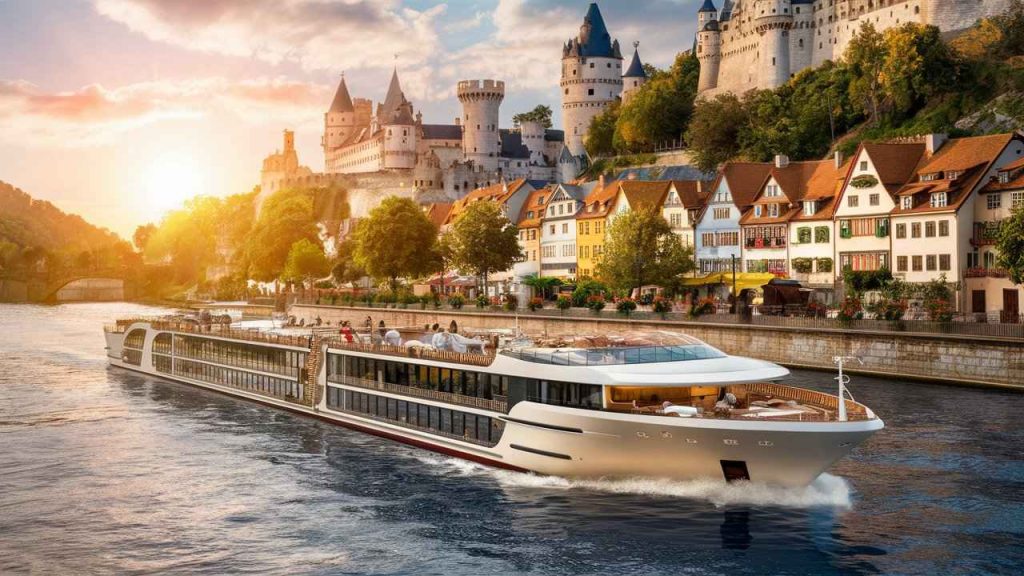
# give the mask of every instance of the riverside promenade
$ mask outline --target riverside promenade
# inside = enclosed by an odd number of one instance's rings
[[[905,322],[903,330],[895,330],[887,323],[857,325],[856,329],[840,327],[836,322],[821,322],[811,318],[774,318],[743,323],[731,315],[714,315],[698,320],[663,320],[655,315],[635,315],[631,317],[606,313],[601,315],[560,314],[556,311],[510,313],[469,309],[457,310],[294,304],[288,313],[307,322],[318,317],[334,326],[345,320],[359,326],[369,315],[375,324],[382,320],[389,326],[447,325],[454,319],[460,326],[479,329],[512,329],[517,323],[523,332],[533,335],[597,334],[637,330],[666,330],[684,332],[703,340],[729,354],[755,357],[793,368],[834,370],[833,355],[858,356],[864,364],[848,363],[846,369],[853,373],[945,383],[1024,390],[1024,339],[1015,326],[1008,330],[1000,330],[995,326],[978,325],[955,333],[942,333],[941,327],[925,323]]]

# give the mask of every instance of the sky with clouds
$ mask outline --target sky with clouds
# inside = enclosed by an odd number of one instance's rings
[[[459,111],[453,88],[460,79],[493,78],[506,81],[506,99],[501,110],[503,127],[511,124],[511,115],[545,103],[558,111],[561,44],[577,33],[589,2],[565,0],[167,0],[0,0],[0,179],[124,235],[195,194],[223,195],[247,191],[257,184],[262,158],[279,147],[283,128],[294,128],[301,162],[318,172],[324,165],[319,147],[322,118],[343,71],[353,97],[383,98],[392,66],[397,66],[406,95],[431,123],[450,123]],[[643,60],[662,68],[670,64],[676,53],[692,46],[699,0],[606,0],[599,3],[613,37],[619,38],[625,52],[638,39]]]

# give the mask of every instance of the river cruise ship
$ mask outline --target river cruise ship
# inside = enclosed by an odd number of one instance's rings
[[[482,334],[477,339],[454,333],[401,330],[353,332],[346,329],[258,330],[229,325],[140,318],[120,320],[104,329],[110,365],[254,400],[423,448],[506,469],[569,477],[637,477],[742,480],[789,486],[805,486],[884,425],[871,410],[853,399],[780,384],[789,371],[770,362],[731,356],[689,336],[664,332],[538,340]]]

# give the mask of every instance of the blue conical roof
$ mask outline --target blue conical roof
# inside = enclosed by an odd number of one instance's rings
[[[718,12],[712,0],[704,0],[703,5],[699,11],[700,12]]]
[[[638,48],[635,48],[634,54],[627,70],[623,76],[625,78],[646,78],[647,76],[638,53]]]
[[[597,3],[591,3],[584,21],[584,25],[579,38],[581,56],[592,57],[616,57],[612,44],[612,40],[606,26]],[[589,32],[585,29],[589,27]]]

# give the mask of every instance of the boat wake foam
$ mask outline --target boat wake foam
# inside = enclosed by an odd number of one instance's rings
[[[505,471],[458,459],[433,456],[418,457],[432,469],[447,475],[470,476],[489,476],[505,488],[516,489],[520,488],[599,491],[608,493],[638,495],[706,501],[718,507],[738,505],[778,506],[792,508],[808,508],[825,507],[847,509],[852,507],[851,487],[844,478],[823,472],[811,485],[803,487],[782,487],[750,482],[727,483],[716,479],[676,480],[649,478],[619,479],[578,479]]]

